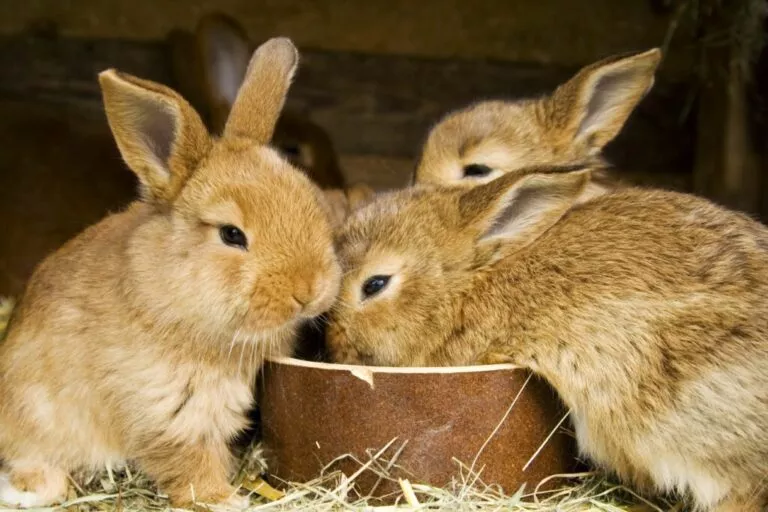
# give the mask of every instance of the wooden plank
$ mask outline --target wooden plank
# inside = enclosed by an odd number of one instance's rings
[[[762,193],[761,158],[751,133],[753,111],[748,92],[751,70],[743,63],[738,42],[732,39],[725,44],[702,47],[701,68],[703,72],[698,102],[698,119],[693,188],[695,192],[726,206],[753,214],[759,213]],[[702,39],[710,38],[717,34],[730,34],[733,14],[722,7],[709,11],[711,16],[703,21]]]
[[[648,49],[663,42],[672,13],[651,8],[649,0],[547,0],[525,1],[493,0],[372,0],[346,2],[335,0],[170,0],[76,0],[3,0],[0,4],[0,33],[7,35],[22,33],[29,26],[50,25],[67,37],[160,40],[173,28],[192,29],[204,13],[225,12],[239,21],[252,41],[261,41],[276,35],[292,37],[300,46],[335,52],[359,52],[375,54],[467,59],[490,58],[513,62],[528,61],[577,65],[618,52]],[[690,43],[694,40],[683,19],[673,41],[675,46],[668,70],[688,71],[695,52]]]
[[[429,127],[448,111],[480,99],[529,97],[547,92],[569,77],[576,69],[550,66],[483,61],[418,59],[406,57],[339,53],[302,49],[302,64],[288,101],[290,105],[304,110],[329,132],[339,151],[346,154],[365,154],[411,159],[417,154]],[[167,45],[160,43],[113,40],[96,40],[18,37],[0,38],[0,95],[74,102],[85,108],[100,109],[100,98],[96,76],[99,71],[112,67],[173,86]],[[632,171],[684,173],[691,168],[692,154],[691,126],[677,123],[687,90],[685,84],[659,81],[631,119],[628,126],[607,152],[617,165]]]

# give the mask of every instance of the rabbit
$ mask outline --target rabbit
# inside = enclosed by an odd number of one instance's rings
[[[176,85],[198,111],[203,113],[203,119],[215,134],[223,130],[238,90],[245,74],[252,45],[244,28],[232,17],[222,13],[208,13],[201,18],[193,32],[174,30],[170,35],[171,59]],[[339,227],[350,212],[374,197],[375,191],[364,183],[347,184],[340,166],[338,155],[328,134],[307,116],[296,110],[284,107],[276,125],[272,142],[293,164],[306,172],[323,190],[332,226]],[[323,359],[324,346],[323,320],[302,326],[296,355],[310,359]]]
[[[44,257],[89,225],[95,223],[108,213],[123,208],[134,198],[137,183],[133,175],[124,167],[102,114],[83,111],[81,107],[52,102],[43,102],[26,98],[0,100],[0,136],[4,142],[0,157],[0,223],[4,226],[0,243],[0,296],[16,297],[22,294],[27,281],[35,267]]]
[[[191,103],[201,112],[213,132],[221,133],[246,70],[252,44],[242,26],[231,17],[220,13],[211,13],[202,17],[193,34],[176,29],[170,36],[174,74],[181,92],[192,99]],[[375,193],[372,188],[363,183],[347,184],[340,166],[338,156],[327,132],[299,111],[286,108],[279,117],[272,143],[287,156],[294,165],[304,170],[325,191],[327,201],[331,203],[334,222],[340,223],[360,201],[371,199]]]
[[[24,507],[56,503],[66,496],[68,472],[127,461],[136,462],[169,497],[173,507],[198,502],[246,507],[248,501],[228,482],[234,461],[227,443],[246,426],[246,412],[253,402],[253,382],[264,356],[289,354],[297,326],[329,308],[339,288],[340,268],[334,254],[332,231],[319,188],[268,144],[298,62],[298,51],[288,38],[274,38],[256,49],[221,137],[211,136],[193,108],[171,88],[109,69],[99,75],[108,122],[124,160],[140,181],[140,199],[82,232],[39,264],[12,315],[5,340],[0,344],[0,456],[7,470],[0,478],[0,500]]]
[[[469,186],[487,182],[503,174],[517,172],[530,166],[545,165],[563,166],[588,164],[600,168],[585,190],[585,199],[614,190],[624,184],[617,175],[609,171],[601,154],[604,147],[617,136],[636,106],[652,88],[661,56],[659,48],[639,53],[614,55],[585,67],[550,95],[541,98],[510,101],[483,101],[448,114],[430,130],[411,183],[455,184]]]
[[[563,170],[549,167],[526,168],[471,187],[429,184],[384,194],[349,217],[335,239],[343,274],[340,296],[329,314],[328,347],[334,362],[389,366],[445,366],[500,363],[518,364],[545,378],[568,405],[581,452],[643,492],[669,491],[688,496],[701,511],[754,512],[765,510],[768,452],[768,228],[742,214],[726,210],[702,198],[678,192],[628,187],[584,201],[582,196],[595,168]]]

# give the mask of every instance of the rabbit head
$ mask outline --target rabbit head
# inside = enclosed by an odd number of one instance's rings
[[[613,56],[585,67],[550,95],[542,98],[511,101],[490,101],[478,103],[448,115],[433,128],[429,134],[414,176],[415,183],[456,184],[472,185],[489,181],[499,176],[533,166],[600,164],[602,149],[616,137],[636,106],[651,88],[661,55],[657,48],[638,54]],[[602,172],[595,176],[588,190],[601,186],[608,187],[610,182]]]
[[[337,235],[337,249],[344,272],[340,295],[330,314],[328,345],[334,361],[396,366],[455,365],[475,363],[477,354],[464,351],[451,352],[444,349],[462,324],[467,296],[473,289],[476,276],[498,259],[533,242],[577,203],[589,181],[590,170],[564,172],[550,169],[529,168],[478,187],[468,188],[450,186],[426,185],[384,194],[352,215]]]
[[[108,120],[124,160],[139,178],[142,200],[152,208],[152,217],[138,227],[129,245],[135,291],[160,319],[189,321],[204,333],[218,337],[239,328],[244,333],[262,333],[290,326],[303,319],[316,316],[329,306],[338,288],[339,270],[333,251],[331,231],[320,190],[303,174],[291,166],[278,152],[268,146],[298,62],[298,53],[288,38],[274,38],[256,49],[220,138],[210,136],[195,110],[172,89],[109,69],[99,76]]]
[[[193,34],[177,31],[171,36],[175,74],[182,91],[203,114],[211,130],[219,135],[224,128],[246,73],[252,45],[243,27],[231,17],[220,13],[203,16]],[[333,143],[326,131],[297,110],[286,109],[279,116],[273,134],[272,145],[287,157],[291,163],[308,173],[311,178],[323,188],[344,187],[344,179]]]

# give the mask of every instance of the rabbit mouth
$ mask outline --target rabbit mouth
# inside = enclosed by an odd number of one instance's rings
[[[274,300],[267,303],[255,304],[247,311],[240,327],[245,331],[256,334],[277,332],[286,329],[293,329],[301,319],[301,309],[298,304],[292,300],[279,302]]]

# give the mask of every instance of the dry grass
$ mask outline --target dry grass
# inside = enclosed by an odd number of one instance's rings
[[[271,500],[251,490],[251,511],[379,511],[420,510],[541,512],[546,511],[570,512],[583,511],[628,512],[658,512],[672,510],[667,502],[655,504],[644,500],[598,473],[585,473],[550,477],[563,481],[558,489],[544,492],[523,487],[513,494],[505,494],[497,487],[484,484],[477,474],[470,474],[466,465],[457,464],[457,475],[452,485],[441,489],[399,479],[399,493],[391,496],[390,505],[382,505],[366,496],[360,496],[355,490],[355,479],[364,471],[377,471],[384,480],[391,477],[377,468],[388,466],[387,462],[373,459],[365,462],[358,460],[360,471],[348,476],[334,470],[320,475],[316,480],[305,483],[287,483],[284,492],[274,490],[267,486],[267,494],[276,493]],[[34,509],[39,511],[68,510],[73,511],[160,511],[171,510],[165,496],[158,494],[152,483],[140,474],[127,467],[117,472],[104,472],[87,476],[80,484],[73,484],[69,501],[57,508]],[[255,489],[259,482],[258,476],[265,469],[259,443],[247,450],[238,479],[244,489]],[[220,507],[208,507],[201,504],[200,510],[227,510]]]

